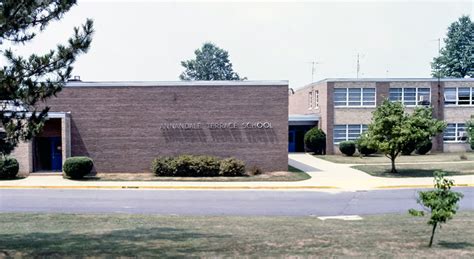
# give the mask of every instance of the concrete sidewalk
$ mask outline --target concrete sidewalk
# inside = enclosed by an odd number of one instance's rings
[[[276,189],[283,190],[316,190],[335,191],[358,190],[365,190],[389,188],[410,188],[433,187],[433,178],[391,178],[373,177],[361,171],[352,168],[346,164],[338,164],[316,158],[308,154],[289,154],[289,164],[306,172],[312,177],[306,181],[289,182],[192,182],[136,181],[78,181],[65,179],[60,175],[48,175],[36,176],[32,175],[24,179],[16,180],[0,181],[0,188],[46,188],[69,189],[183,189],[226,190],[239,189],[272,190]],[[457,186],[474,186],[474,175],[467,176],[453,176],[448,178],[454,179]]]

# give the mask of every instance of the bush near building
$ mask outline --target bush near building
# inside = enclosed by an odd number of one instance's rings
[[[93,161],[91,158],[83,156],[76,156],[78,157],[73,157],[67,158],[63,165],[63,167],[64,175],[69,178],[74,179],[81,179],[85,176],[91,173],[91,171],[93,167]]]
[[[355,142],[351,141],[344,141],[339,144],[339,150],[344,154],[348,156],[352,156],[355,152],[356,150],[356,146]]]
[[[420,155],[424,155],[428,153],[432,148],[432,141],[433,140],[429,139],[423,142],[417,147],[416,152],[416,153]]]
[[[377,152],[377,149],[375,144],[367,134],[368,133],[364,133],[357,139],[356,144],[356,146],[359,153],[364,156],[368,156]]]
[[[223,159],[213,156],[208,156],[202,155],[198,156],[194,155],[182,155],[174,157],[159,157],[153,160],[151,167],[151,171],[157,176],[180,177],[205,177],[228,176],[244,176],[246,175],[244,162],[234,158],[227,158]]]
[[[326,146],[326,135],[323,130],[320,129],[315,127],[311,129],[307,132],[306,133],[304,137],[304,141],[305,147],[308,151],[313,152],[316,154],[325,154]]]
[[[0,158],[0,179],[13,179],[17,176],[19,169],[19,165],[18,161],[14,158],[8,157],[2,157],[4,158]]]

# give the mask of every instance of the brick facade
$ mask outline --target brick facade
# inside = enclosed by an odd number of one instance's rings
[[[64,156],[88,156],[93,158],[96,172],[142,172],[149,171],[151,161],[158,156],[169,156],[182,154],[213,155],[224,157],[234,157],[244,160],[248,166],[257,166],[266,171],[274,171],[287,170],[288,120],[288,85],[285,81],[275,84],[258,82],[253,85],[250,81],[240,82],[220,84],[216,82],[193,84],[180,83],[140,85],[115,84],[103,86],[99,83],[78,83],[65,87],[56,98],[50,99],[47,104],[53,112],[68,112],[68,116],[61,123]],[[168,123],[201,123],[202,127],[193,129],[159,129]],[[269,122],[273,128],[262,129],[258,128],[242,128],[242,122]],[[228,123],[235,121],[237,128],[214,129],[208,128],[207,123]]]
[[[442,79],[439,84],[436,79],[373,79],[368,80],[364,79],[327,79],[322,81],[314,83],[297,90],[294,94],[289,96],[290,114],[318,114],[321,119],[319,123],[321,129],[326,133],[327,137],[326,152],[329,154],[339,153],[338,146],[333,144],[333,133],[334,125],[343,124],[369,124],[371,120],[374,107],[334,107],[333,94],[335,88],[355,88],[374,87],[376,90],[376,105],[380,105],[384,99],[388,98],[390,88],[419,87],[430,88],[431,96],[431,104],[433,108],[433,116],[449,123],[463,123],[471,118],[474,113],[474,105],[468,106],[464,106],[444,107],[444,87],[474,87],[474,79]],[[443,137],[441,133],[433,139],[433,146],[432,151],[437,152],[465,151],[470,149],[466,143],[443,143]],[[308,94],[310,90],[319,90],[320,105],[319,110],[308,110]],[[408,112],[413,108],[407,108]]]

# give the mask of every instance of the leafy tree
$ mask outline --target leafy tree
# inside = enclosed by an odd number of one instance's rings
[[[322,129],[315,127],[305,133],[304,138],[304,142],[306,149],[313,152],[317,154],[325,154],[326,144],[326,135]]]
[[[10,153],[20,140],[28,141],[41,130],[49,108],[39,108],[38,104],[57,94],[71,75],[72,65],[78,55],[87,51],[92,40],[93,28],[93,22],[89,19],[79,28],[74,28],[73,35],[68,40],[66,45],[57,45],[55,50],[51,50],[43,55],[33,54],[28,57],[23,57],[15,54],[5,43],[9,41],[9,45],[25,44],[31,40],[40,32],[44,30],[51,21],[58,20],[75,4],[76,0],[1,0],[0,5],[0,51],[4,56],[6,63],[0,70],[0,118],[2,131],[0,135],[0,154],[4,156]]]
[[[440,50],[440,56],[434,58],[432,64],[431,63],[433,77],[447,77],[462,78],[466,76],[474,77],[474,25],[469,16],[461,16],[459,20],[451,24],[448,29],[447,38],[444,39],[445,47]]]
[[[373,113],[372,121],[368,128],[367,134],[371,139],[378,150],[391,160],[391,173],[397,173],[395,165],[395,160],[406,147],[407,144],[415,143],[420,144],[439,133],[443,131],[445,127],[445,123],[432,117],[432,109],[427,107],[417,107],[412,114],[406,113],[403,104],[399,102],[392,102],[385,100]]]
[[[463,196],[463,194],[451,190],[451,188],[454,184],[454,180],[444,179],[445,173],[441,172],[435,172],[435,179],[434,190],[428,191],[420,191],[417,202],[425,207],[425,208],[430,210],[431,215],[428,224],[433,226],[429,244],[431,248],[436,228],[438,224],[445,223],[452,218],[456,213],[458,208],[457,204]],[[409,213],[414,216],[424,216],[424,212],[413,209],[409,209]]]
[[[201,48],[194,51],[197,58],[185,61],[181,61],[181,65],[186,69],[179,77],[182,80],[244,80],[247,78],[242,78],[232,70],[232,64],[229,60],[228,52],[218,47],[212,43],[207,42]]]

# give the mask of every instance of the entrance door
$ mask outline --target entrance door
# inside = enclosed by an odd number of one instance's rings
[[[296,132],[292,130],[290,132],[289,130],[288,147],[288,152],[295,152],[296,150]]]
[[[54,171],[61,171],[62,169],[62,161],[61,142],[61,138],[59,137],[52,137],[48,139],[50,139],[51,157],[51,170]]]
[[[35,171],[62,171],[62,162],[61,141],[61,137],[35,137],[35,152],[34,161]]]

